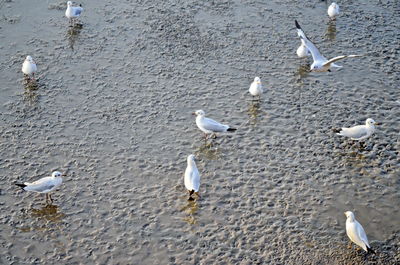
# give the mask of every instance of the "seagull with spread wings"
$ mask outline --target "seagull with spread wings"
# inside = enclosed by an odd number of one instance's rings
[[[331,66],[340,68],[341,66],[335,64],[335,62],[346,58],[360,57],[362,55],[343,55],[335,57],[329,60],[324,57],[319,51],[318,49],[307,37],[297,21],[296,19],[295,22],[299,38],[304,41],[306,48],[310,51],[314,61],[311,66],[310,69],[311,71],[322,72],[330,71]]]

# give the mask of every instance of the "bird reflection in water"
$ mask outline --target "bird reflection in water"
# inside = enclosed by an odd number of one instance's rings
[[[310,65],[306,64],[304,64],[299,66],[296,72],[296,76],[297,74],[300,78],[304,78],[308,76],[310,72]]]
[[[218,160],[220,157],[221,152],[220,148],[218,148],[214,142],[208,142],[206,141],[200,145],[196,153],[197,156],[206,158],[208,160]]]
[[[23,100],[26,104],[30,106],[34,106],[38,103],[39,99],[39,94],[38,96],[37,91],[33,90],[26,89],[23,94]]]
[[[34,231],[44,231],[55,227],[51,226],[50,228],[49,224],[57,224],[61,222],[66,215],[60,211],[58,205],[48,204],[46,206],[39,208],[32,208],[26,211],[26,214],[24,214],[24,219],[29,219],[33,220],[31,228],[26,226],[20,229],[25,232],[36,230]]]
[[[67,38],[69,42],[69,45],[72,50],[74,50],[74,46],[76,41],[78,38],[81,31],[83,27],[83,25],[81,24],[74,24],[68,28],[67,34]]]
[[[25,78],[24,81],[23,85],[26,91],[34,91],[38,89],[39,88],[39,84],[37,79]]]
[[[328,25],[327,30],[325,35],[327,38],[328,39],[332,41],[335,40],[336,36],[336,31],[337,33],[336,26],[336,22],[331,20],[328,23]]]
[[[254,126],[255,125],[256,125],[258,121],[258,117],[261,112],[261,108],[260,110],[261,105],[260,100],[254,100],[252,101],[251,101],[248,107],[248,111],[247,112],[249,116],[249,123]]]
[[[182,212],[185,212],[186,216],[182,219],[189,224],[193,225],[197,223],[196,216],[196,214],[199,208],[198,201],[187,201],[187,204],[183,207],[181,209]]]

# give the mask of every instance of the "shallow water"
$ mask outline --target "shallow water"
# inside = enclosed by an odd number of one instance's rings
[[[0,263],[9,264],[35,263],[40,264],[237,264],[395,264],[400,262],[399,237],[400,233],[399,130],[399,10],[398,1],[370,1],[362,5],[350,0],[341,5],[342,14],[335,23],[327,21],[326,2],[280,1],[257,2],[249,1],[141,1],[83,2],[82,27],[70,28],[64,14],[64,1],[0,1],[0,59],[0,94],[0,184]],[[309,59],[297,59],[295,52],[300,43],[294,27],[294,19],[298,20],[307,34],[328,58],[348,52],[367,56],[341,61],[343,68],[329,73],[307,73]],[[63,186],[53,194],[54,206],[45,206],[43,196],[21,192],[12,183],[46,176],[56,169],[67,172]],[[333,134],[330,128],[363,123],[368,116],[383,124],[363,148]],[[351,209],[365,229],[377,255],[367,255],[354,249],[348,249],[344,213]],[[190,113],[200,108],[213,118],[237,127],[237,133],[221,135],[206,145]],[[183,183],[186,155],[195,153],[202,180],[200,201],[188,202]],[[26,89],[20,70],[24,57],[29,54],[34,58],[39,68],[37,89]],[[266,91],[260,102],[253,102],[247,91],[255,75],[261,77]]]

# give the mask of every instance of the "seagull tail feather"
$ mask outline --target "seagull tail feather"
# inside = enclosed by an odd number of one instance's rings
[[[376,254],[376,252],[370,247],[366,246],[367,248],[367,253],[371,253]]]
[[[194,201],[194,198],[191,196],[193,195],[195,191],[194,190],[190,190],[189,192],[189,196],[188,201]]]
[[[16,183],[14,184],[22,188],[23,190],[27,185],[20,183]]]
[[[342,130],[343,129],[334,128],[331,130],[335,133],[340,134]]]

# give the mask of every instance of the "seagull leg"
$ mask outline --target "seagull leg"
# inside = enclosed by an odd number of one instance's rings
[[[53,200],[50,193],[49,194],[50,203],[53,203]]]
[[[197,198],[201,198],[201,197],[199,193],[200,192],[193,192],[199,197]]]

